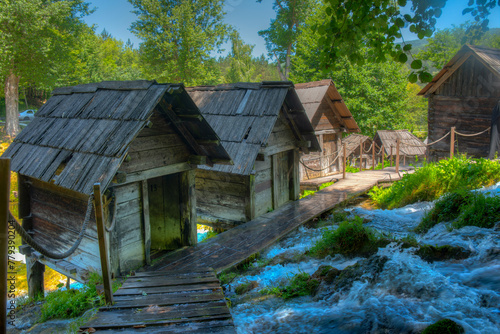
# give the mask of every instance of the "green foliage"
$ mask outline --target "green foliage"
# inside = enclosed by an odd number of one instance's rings
[[[436,199],[446,193],[461,189],[476,189],[485,186],[491,185],[500,180],[500,165],[498,162],[481,158],[479,159],[473,159],[462,156],[457,156],[452,159],[442,160],[436,163],[426,163],[412,174],[405,174],[401,180],[395,183],[390,188],[383,188],[375,187],[369,193],[370,197],[378,207],[391,209],[400,207],[420,201],[431,201]]]
[[[203,242],[207,241],[209,239],[214,237],[219,234],[218,232],[212,230],[208,231],[205,235],[204,234],[201,240],[199,241],[200,243]]]
[[[341,254],[351,256],[372,252],[374,248],[377,248],[377,243],[379,239],[371,229],[363,226],[362,218],[357,216],[351,221],[345,221],[341,222],[336,230],[326,230],[324,231],[321,239],[317,241],[315,245],[309,250],[309,254],[319,257],[324,257],[328,255]]]
[[[324,183],[319,186],[317,191],[311,190],[304,190],[304,191],[300,197],[301,198],[307,197],[307,196],[315,194],[316,192],[321,190],[329,186],[334,184],[334,182],[327,182],[325,183]]]
[[[428,39],[428,44],[416,56],[424,60],[430,61],[436,70],[439,70],[445,66],[445,64],[449,62],[460,48],[466,43],[482,46],[496,48],[500,48],[500,29],[493,29],[485,33],[480,40],[472,42],[472,36],[468,35],[469,28],[472,26],[471,22],[450,28],[437,31],[432,37]]]
[[[241,295],[246,293],[253,289],[257,286],[256,283],[257,282],[246,282],[241,284],[235,288],[235,292],[237,295]]]
[[[263,294],[273,294],[278,296],[286,300],[287,299],[298,297],[300,296],[313,295],[320,283],[318,279],[312,278],[310,274],[304,273],[300,273],[293,276],[287,286],[277,287],[262,289],[261,292]]]
[[[493,227],[494,223],[500,220],[500,197],[494,196],[489,197],[480,192],[475,192],[460,190],[443,195],[436,203],[434,208],[427,213],[420,224],[416,227],[415,231],[421,233],[425,232],[440,222],[452,222],[451,227],[456,228],[460,228],[466,226],[476,226],[485,228],[489,228]]]
[[[449,319],[442,319],[433,324],[432,324],[425,329],[422,333],[423,334],[460,334],[465,333],[465,331],[463,327],[455,322]]]
[[[159,2],[155,0],[128,0],[135,8],[134,13],[138,16],[138,20],[132,24],[131,31],[143,40],[140,48],[142,61],[146,64],[145,69],[146,77],[165,82],[184,82],[187,86],[218,83],[220,79],[220,72],[215,59],[211,57],[211,53],[219,51],[228,33],[228,27],[223,21],[224,14],[223,7],[223,0],[195,0],[191,1],[167,0]]]
[[[409,10],[400,10],[408,4],[406,0],[391,1],[381,0],[365,0],[361,1],[339,0],[325,0],[326,20],[317,25],[318,41],[321,46],[320,63],[325,67],[337,62],[344,57],[348,57],[349,61],[358,65],[364,65],[367,59],[378,62],[385,62],[389,57],[399,62],[403,63],[407,61],[407,54],[412,50],[412,44],[402,45],[395,42],[403,37],[401,29],[406,27],[420,39],[432,36],[437,20],[441,15],[443,9],[447,2],[446,0],[435,1],[421,0],[412,0]],[[474,24],[467,30],[472,42],[477,41],[488,28],[488,16],[493,8],[498,5],[496,0],[482,1],[469,0],[468,8],[464,9],[463,14],[471,13],[474,18]],[[409,77],[412,83],[418,79],[423,82],[429,82],[433,77],[424,69],[418,69],[419,62],[413,64],[414,69]],[[367,47],[367,58],[363,47]]]

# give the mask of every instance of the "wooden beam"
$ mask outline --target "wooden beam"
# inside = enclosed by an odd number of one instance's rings
[[[245,217],[247,221],[252,221],[255,217],[255,199],[256,195],[255,180],[255,174],[251,175],[246,176],[247,182],[246,186],[248,191],[246,196],[245,199]]]
[[[195,182],[195,171],[193,170],[181,172],[180,179],[180,195],[179,193],[180,200],[182,239],[183,246],[195,245],[197,242],[197,228],[196,205]]]
[[[220,140],[199,140],[197,141],[199,145],[209,146],[216,146],[220,145]]]
[[[191,133],[185,126],[177,115],[167,103],[164,99],[161,99],[160,103],[158,104],[160,111],[167,115],[167,117],[171,120],[173,125],[184,139],[185,139],[197,155],[205,155],[203,150]],[[211,165],[210,159],[207,159],[207,165]]]
[[[193,115],[183,115],[177,114],[177,117],[184,120],[184,121],[188,121],[195,120],[200,122],[203,121],[203,116],[201,114]]]
[[[179,163],[161,167],[155,168],[140,172],[131,173],[126,175],[126,181],[118,185],[122,185],[145,180],[157,177],[164,175],[168,175],[193,169],[193,168],[188,162],[182,162],[184,163]]]
[[[348,127],[347,126],[344,121],[342,116],[339,115],[335,112],[333,112],[334,116],[340,124],[344,126],[344,127]],[[332,101],[328,96],[326,99],[331,109],[336,110],[336,107]]]
[[[400,140],[398,137],[396,145],[396,173],[399,173],[400,153]]]
[[[278,183],[279,178],[278,167],[278,162],[277,155],[273,154],[271,157],[272,183],[272,199],[273,209],[277,209],[278,207],[278,200],[279,196]]]
[[[190,164],[197,165],[205,165],[207,162],[207,158],[206,156],[194,155],[190,155],[188,159],[188,163]]]
[[[101,193],[101,188],[99,183],[95,183],[93,188],[94,192],[94,199],[95,217],[97,228],[99,248],[101,267],[106,303],[109,304],[113,304],[113,294],[111,282],[111,274],[109,268],[108,254],[106,242],[106,233],[104,223],[102,202]]]
[[[311,141],[297,141],[297,146],[301,148],[310,148],[311,146]]]
[[[454,151],[455,137],[455,127],[451,127],[450,136],[450,159],[452,159],[454,155]]]
[[[9,212],[10,182],[10,159],[0,158],[0,305],[0,332],[6,333],[7,315],[7,310],[12,313],[11,321],[15,321],[15,304],[10,304],[9,308],[7,308],[7,295],[9,294],[8,285],[8,273],[9,235],[9,226],[8,222]],[[15,282],[15,276],[13,280],[9,276],[9,283],[13,281]]]
[[[291,162],[293,163],[291,177],[291,194],[290,199],[295,201],[299,199],[300,197],[300,172],[299,168],[300,164],[299,160],[300,158],[300,154],[298,149],[296,149],[291,152]]]
[[[151,232],[150,219],[149,204],[149,200],[148,185],[147,180],[141,181],[142,193],[142,206],[143,212],[144,234],[144,242],[145,260],[147,265],[151,265],[151,255],[150,257],[151,249]]]

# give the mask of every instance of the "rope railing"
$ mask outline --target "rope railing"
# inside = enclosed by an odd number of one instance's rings
[[[490,131],[491,127],[488,127],[488,128],[478,133],[470,134],[464,134],[457,131],[455,131],[455,134],[466,137],[472,137],[480,135],[489,131]]]
[[[305,168],[315,172],[321,172],[332,167],[336,162],[337,160],[340,156],[340,154],[337,154],[335,158],[332,163],[324,168],[318,170],[310,167],[305,164],[304,161],[300,160],[299,160],[300,162]],[[306,160],[309,161],[320,159],[319,158],[319,156],[318,158]],[[340,150],[336,151],[339,152]]]

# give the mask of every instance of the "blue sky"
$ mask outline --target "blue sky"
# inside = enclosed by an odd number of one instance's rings
[[[226,0],[226,4],[225,9],[226,13],[225,22],[234,26],[239,31],[241,36],[246,43],[256,45],[253,52],[254,56],[259,56],[262,54],[267,54],[265,47],[264,39],[258,35],[258,31],[266,29],[269,25],[270,21],[275,15],[272,5],[274,0],[262,0],[262,3],[258,3],[254,0]],[[96,6],[96,11],[84,20],[89,24],[94,24],[98,25],[97,32],[101,32],[104,28],[114,37],[123,41],[131,40],[135,47],[139,46],[140,40],[136,36],[129,31],[130,25],[137,17],[132,13],[133,7],[127,0],[88,0],[94,8]],[[448,5],[444,8],[442,16],[438,20],[436,27],[440,29],[449,28],[454,24],[457,25],[471,19],[468,15],[462,17],[462,10],[466,7],[468,0],[448,0]],[[500,27],[500,8],[497,6],[490,16],[490,28],[495,27]],[[417,39],[413,36],[408,35],[404,36],[405,40]]]

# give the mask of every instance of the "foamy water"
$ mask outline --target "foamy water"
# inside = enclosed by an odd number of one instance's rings
[[[449,232],[445,224],[438,224],[425,234],[416,236],[421,243],[436,245],[451,245],[464,247],[472,252],[468,259],[443,261],[429,263],[414,254],[415,249],[402,249],[394,243],[378,250],[378,255],[388,258],[376,279],[361,277],[354,281],[351,287],[315,297],[301,297],[286,301],[274,296],[260,296],[259,290],[287,283],[298,272],[314,273],[320,265],[330,265],[340,270],[357,262],[361,258],[349,259],[339,255],[319,260],[306,257],[302,262],[293,261],[298,255],[313,246],[321,235],[322,229],[301,228],[264,252],[261,257],[270,262],[278,257],[284,261],[261,268],[258,272],[236,278],[227,288],[227,296],[233,299],[235,305],[231,310],[238,333],[413,333],[421,331],[430,324],[444,318],[452,319],[463,326],[467,333],[500,333],[500,231],[475,227],[467,227]],[[348,209],[354,214],[360,215],[371,220],[367,225],[379,231],[401,236],[409,234],[433,204],[429,203],[419,203],[402,208],[393,210],[368,210],[358,207]],[[249,281],[257,282],[257,288],[242,296],[235,296],[234,288],[240,284]],[[493,187],[479,190],[498,196],[500,191],[498,184]]]

